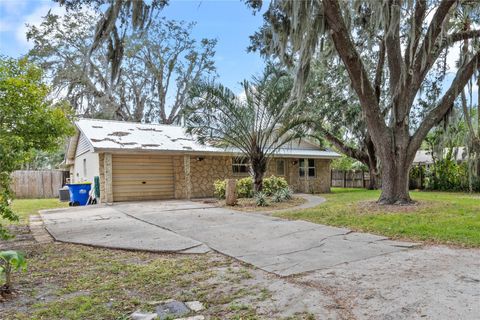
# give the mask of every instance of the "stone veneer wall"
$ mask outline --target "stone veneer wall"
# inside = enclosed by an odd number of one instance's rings
[[[229,178],[240,179],[249,175],[234,175],[232,169],[232,157],[220,156],[190,156],[190,179],[191,183],[190,198],[212,197],[214,190],[213,184],[215,180]],[[286,164],[285,177],[290,186],[297,192],[316,193],[330,192],[330,160],[315,159],[316,173],[316,178],[300,178],[298,172],[298,159],[290,158],[284,158]],[[172,156],[174,172],[174,195],[176,199],[183,199],[188,198],[188,191],[184,168],[184,155]],[[101,202],[105,203],[104,153],[100,153],[99,158],[100,184]],[[265,177],[276,175],[276,158],[270,160],[267,166],[267,171]],[[198,158],[204,159],[199,162]]]
[[[183,199],[188,198],[187,191],[184,168],[184,157],[182,156],[172,156],[174,173],[174,182],[175,184],[174,189],[174,193],[175,199]]]
[[[106,202],[105,193],[105,183],[104,164],[104,153],[99,153],[99,169],[100,189],[100,201],[101,203],[105,203]]]
[[[232,157],[214,157],[206,156],[200,161],[195,157],[190,157],[191,191],[191,198],[212,197],[214,192],[214,188],[213,184],[215,180],[230,178],[234,178],[232,168]]]
[[[284,158],[286,165],[286,176],[284,176],[289,184],[295,192],[314,193],[323,193],[330,192],[330,186],[331,176],[330,166],[331,160],[325,159],[315,159],[316,176],[314,178],[310,177],[299,177],[299,163],[298,159],[292,158]],[[269,161],[265,177],[268,177],[272,175],[276,175],[276,163],[275,158]]]
[[[330,160],[316,159],[315,162],[316,174],[316,178],[303,178],[303,192],[310,193],[325,193],[330,192],[331,176],[330,164],[331,162]],[[300,177],[298,177],[300,184]]]
[[[214,190],[213,184],[215,180],[228,178],[239,179],[249,175],[234,175],[232,169],[232,157],[219,157],[205,156],[200,162],[197,157],[191,156],[190,162],[191,198],[212,197]],[[316,173],[316,178],[300,178],[298,174],[298,159],[288,158],[284,158],[286,164],[285,177],[290,186],[297,192],[314,193],[324,193],[330,191],[330,164],[331,160],[315,159]],[[183,156],[174,157],[175,183],[175,198],[187,198],[185,180]],[[275,159],[271,159],[267,166],[267,171],[265,177],[276,175],[276,163]]]

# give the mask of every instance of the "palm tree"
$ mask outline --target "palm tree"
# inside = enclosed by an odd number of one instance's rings
[[[289,98],[292,85],[291,78],[285,73],[276,69],[272,66],[268,66],[261,78],[254,78],[252,82],[242,81],[244,95],[237,96],[229,89],[220,84],[210,83],[200,83],[192,89],[189,103],[186,109],[186,123],[187,131],[195,136],[200,143],[223,147],[232,151],[237,150],[250,162],[250,172],[253,177],[255,192],[262,191],[263,178],[267,168],[268,159],[280,148],[293,140],[303,136],[303,121],[300,110],[302,106]]]

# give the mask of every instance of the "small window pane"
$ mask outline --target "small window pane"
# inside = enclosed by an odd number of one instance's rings
[[[308,166],[310,167],[314,167],[315,166],[315,162],[314,159],[308,159]]]
[[[276,174],[279,175],[285,175],[285,160],[281,159],[277,159],[279,160],[276,160]]]
[[[311,177],[315,177],[315,168],[309,168],[308,171],[308,176]]]
[[[305,163],[304,159],[300,159],[299,162],[299,167],[304,167],[304,163]]]
[[[305,168],[303,167],[299,167],[299,175],[300,177],[304,177],[305,175]]]
[[[249,172],[249,163],[247,158],[241,158],[237,157],[232,159],[232,170],[234,174],[244,174]]]

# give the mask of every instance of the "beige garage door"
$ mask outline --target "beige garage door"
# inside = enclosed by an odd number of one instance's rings
[[[171,157],[164,156],[142,155],[112,155],[112,175],[113,201],[155,200],[158,199],[170,199],[174,198],[174,185],[173,162]]]

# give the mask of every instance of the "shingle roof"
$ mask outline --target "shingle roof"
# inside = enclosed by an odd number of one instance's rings
[[[183,127],[171,125],[150,124],[94,119],[81,119],[75,122],[77,127],[87,138],[95,151],[140,151],[196,153],[238,154],[238,150],[220,148],[207,145],[203,145],[196,142],[194,138],[186,133]],[[279,149],[275,154],[287,157],[300,157],[327,158],[331,159],[340,157],[340,155],[330,150],[314,149],[302,149],[293,147]]]
[[[414,164],[433,164],[433,160],[431,151],[423,150],[418,150],[413,161]],[[465,148],[463,147],[457,147],[453,148],[453,154],[456,159],[457,163],[458,162],[466,161],[467,157]],[[446,156],[449,150],[450,149],[446,148],[442,151],[444,152],[444,156]]]

